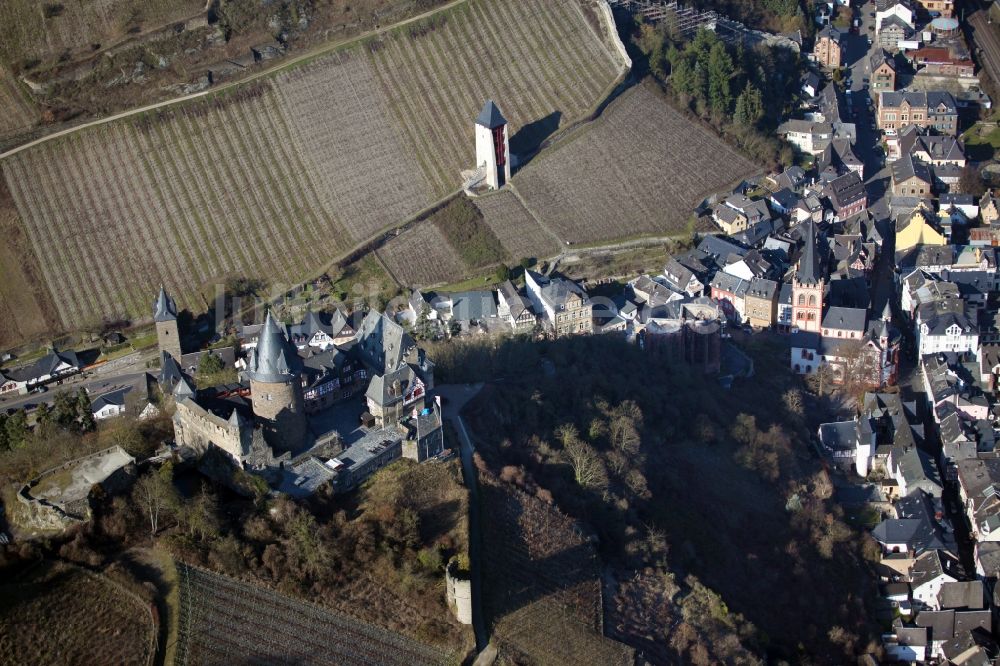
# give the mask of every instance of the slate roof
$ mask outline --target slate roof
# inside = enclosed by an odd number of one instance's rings
[[[299,340],[304,342],[313,337],[316,333],[321,332],[331,336],[334,328],[328,323],[324,322],[324,317],[316,312],[308,312],[301,323],[287,326],[286,331],[289,340],[294,341]]]
[[[501,293],[509,309],[511,317],[516,320],[526,311],[531,311],[530,302],[523,296],[519,293],[510,280],[507,280],[498,287],[499,294]]]
[[[869,71],[873,72],[883,64],[887,64],[894,72],[896,69],[895,61],[892,56],[884,49],[879,48],[872,51],[869,57]],[[885,20],[882,21],[883,25],[885,24]]]
[[[797,203],[799,199],[799,196],[791,190],[786,187],[779,190],[771,195],[771,198],[781,207],[786,210],[791,210]]]
[[[985,608],[985,597],[983,583],[979,580],[973,581],[945,582],[937,594],[941,609],[959,609],[980,610]]]
[[[731,254],[742,256],[746,254],[748,250],[739,245],[717,236],[711,235],[707,235],[700,242],[697,249],[709,256],[724,259]]]
[[[851,171],[837,178],[829,183],[827,187],[827,193],[835,209],[842,209],[854,204],[866,197],[866,191],[863,183],[856,172]]]
[[[268,383],[286,383],[301,372],[301,360],[294,346],[289,343],[281,326],[274,319],[269,310],[255,348],[251,349],[248,356],[246,374],[248,378],[254,381]]]
[[[950,93],[942,91],[880,91],[879,108],[899,108],[905,100],[912,107],[927,108],[931,116],[938,114],[936,110],[941,104],[945,109],[944,113],[951,114],[957,113],[957,105],[954,98]]]
[[[399,369],[380,375],[373,376],[366,392],[366,397],[372,400],[377,404],[384,407],[402,401],[412,385],[417,379],[415,374],[409,365],[403,365]]]
[[[942,550],[932,550],[919,555],[914,561],[910,569],[910,581],[912,588],[916,589],[943,574],[956,579],[961,577],[960,566],[958,559]]]
[[[947,335],[947,329],[954,324],[959,326],[963,334],[970,334],[976,332],[976,327],[964,313],[954,312],[943,312],[923,322],[927,329],[926,335]]]
[[[175,302],[167,294],[162,284],[159,294],[154,304],[154,320],[156,323],[176,320],[177,316],[177,312]]]
[[[867,317],[867,310],[860,308],[836,307],[829,307],[823,319],[822,324],[823,328],[837,329],[842,330],[855,331],[859,333],[863,333],[865,329]]]
[[[497,308],[492,291],[481,290],[477,291],[458,292],[450,294],[452,305],[452,318],[459,321],[479,321],[497,316]]]
[[[105,406],[109,406],[125,407],[125,395],[131,390],[131,386],[121,388],[107,392],[98,396],[91,402],[90,407],[92,413],[96,413]]]
[[[507,124],[506,120],[493,100],[487,100],[476,120],[476,123],[490,129],[494,129]]]
[[[789,283],[782,283],[778,300],[779,304],[792,306],[793,290],[793,285]]]
[[[538,285],[539,298],[550,305],[554,310],[559,311],[564,308],[571,295],[578,295],[585,303],[589,301],[589,296],[576,282],[560,277],[548,277],[532,272],[531,276],[533,281]]]
[[[379,373],[392,371],[402,365],[410,351],[415,347],[415,343],[402,327],[385,314],[372,310],[366,316],[355,335],[356,347],[366,364],[376,369]]]
[[[811,219],[803,223],[804,231],[804,244],[796,275],[798,280],[805,285],[816,285],[824,277],[817,254],[816,225]]]
[[[805,331],[799,331],[789,336],[789,342],[791,347],[805,349],[818,350],[820,346],[821,340],[818,333]]]
[[[774,300],[777,294],[778,288],[778,283],[772,280],[763,278],[755,277],[750,282],[746,295],[767,300]]]
[[[806,176],[805,172],[801,167],[793,166],[786,169],[780,174],[772,178],[778,189],[785,188],[796,190],[800,187],[805,180]]]
[[[26,367],[8,371],[8,377],[13,380],[27,382],[34,381],[46,376],[51,376],[61,364],[65,363],[78,370],[83,368],[74,350],[59,351],[52,349],[44,356]]]
[[[738,298],[744,297],[750,285],[750,282],[739,277],[720,271],[715,276],[710,284],[710,288],[720,290],[720,291],[733,294]]]
[[[931,134],[916,125],[909,125],[899,130],[898,143],[901,154],[912,154],[925,151],[931,160],[943,160],[959,161],[966,158],[960,141],[955,137],[948,135],[939,135]]]
[[[832,451],[840,451],[855,450],[857,443],[857,423],[854,421],[844,421],[842,422],[834,422],[821,424],[819,428],[819,438],[822,445],[826,448]]]
[[[911,179],[916,178],[929,184],[933,183],[930,171],[927,165],[913,157],[911,153],[904,153],[900,158],[891,163],[892,177],[894,183],[901,183]]]

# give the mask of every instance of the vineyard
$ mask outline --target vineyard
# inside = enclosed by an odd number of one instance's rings
[[[527,136],[540,121],[557,114],[562,121],[574,120],[592,108],[615,78],[621,66],[604,47],[581,13],[577,0],[520,0],[516,2],[473,0],[440,15],[422,26],[407,27],[369,45],[372,59],[391,105],[420,157],[422,167],[439,194],[456,188],[459,170],[473,166],[474,119],[486,99],[496,99],[510,123],[512,148],[529,148],[537,137]]]
[[[109,663],[142,666],[151,663],[154,641],[153,618],[142,602],[119,589],[102,576],[66,565],[46,565],[22,576],[18,582],[0,585],[0,662],[11,664],[86,664]]]
[[[18,87],[18,83],[8,71],[0,64],[0,107],[3,111],[0,115],[0,140],[31,127],[39,117],[37,111]]]
[[[548,504],[484,472],[480,474],[480,488],[489,526],[483,532],[484,614],[493,622],[495,634],[500,640],[501,652],[511,655],[515,661],[532,663],[631,664],[632,660],[628,647],[601,636],[600,566],[592,545],[582,537],[574,521]]]
[[[306,602],[299,601],[259,586],[244,583],[178,562],[181,605],[176,664],[180,666],[191,664],[331,664],[344,665],[374,663],[405,666],[446,663],[448,655],[404,637]]]
[[[292,284],[310,276],[343,253],[405,220],[461,184],[460,170],[473,166],[473,120],[487,96],[498,100],[511,123],[512,138],[525,145],[554,117],[560,124],[577,119],[597,103],[621,67],[587,23],[576,0],[470,0],[424,19],[260,80],[209,97],[84,130],[17,153],[0,164],[43,279],[64,327],[70,329],[112,317],[148,317],[149,301],[160,283],[167,285],[183,307],[201,309],[217,283],[232,275]],[[414,284],[429,278],[417,268]],[[0,286],[0,301],[8,297],[6,284]]]
[[[726,188],[755,170],[755,165],[726,145],[721,139],[671,108],[649,83],[635,87],[616,100],[595,123],[528,164],[513,180],[528,206],[548,227],[569,243],[590,243],[633,236],[681,233],[696,206],[708,194]]]
[[[496,193],[477,198],[474,203],[483,215],[485,222],[497,237],[509,256],[516,261],[525,258],[545,258],[558,254],[561,248],[557,239],[548,232],[529,214],[515,194],[508,191],[501,191]]]
[[[424,222],[414,225],[382,246],[377,252],[395,278],[404,284],[418,287],[456,281],[465,275],[465,266],[458,254],[453,250],[437,227],[430,223]]]

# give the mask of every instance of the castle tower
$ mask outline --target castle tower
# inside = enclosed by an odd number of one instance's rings
[[[792,305],[793,309],[793,325],[802,331],[813,332],[820,332],[823,312],[825,279],[817,252],[816,227],[814,221],[808,220],[803,224],[805,233],[804,245],[797,269],[792,281],[793,295]]]
[[[296,350],[288,341],[284,333],[268,312],[255,349],[251,350],[248,357],[246,375],[250,381],[253,412],[263,425],[265,439],[270,446],[279,451],[301,450],[307,443],[308,433],[301,381],[301,361]]]
[[[167,294],[162,284],[159,295],[154,304],[154,320],[160,351],[169,353],[179,364],[182,354],[177,317],[177,311],[175,303]]]
[[[488,100],[476,120],[476,168],[484,167],[486,171],[486,183],[492,189],[497,189],[501,187],[510,179],[511,173],[507,121],[492,100]]]

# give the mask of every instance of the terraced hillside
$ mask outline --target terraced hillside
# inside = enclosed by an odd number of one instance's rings
[[[0,25],[4,26],[4,39],[0,41],[0,63],[17,64],[33,60],[45,63],[56,58],[63,53],[71,53],[93,48],[93,44],[103,44],[122,37],[131,29],[149,27],[187,18],[205,7],[203,0],[72,0],[60,2],[39,2],[35,0],[4,0],[0,5]]]
[[[598,120],[535,159],[512,179],[531,211],[565,241],[575,244],[651,234],[672,234],[682,232],[695,207],[706,195],[728,187],[758,168],[709,131],[674,110],[649,83],[632,88],[614,101]]]
[[[57,305],[62,325],[70,329],[103,317],[148,316],[149,300],[161,281],[177,294],[182,305],[202,308],[214,285],[231,274],[280,282],[299,281],[357,244],[406,219],[461,185],[460,171],[474,166],[473,119],[486,98],[497,99],[510,121],[514,142],[525,147],[592,109],[623,67],[586,21],[577,0],[469,0],[429,18],[353,44],[305,65],[210,97],[93,128],[25,150],[0,163],[31,248],[8,248],[12,253],[30,250],[42,273],[51,303],[38,304],[43,311]],[[0,308],[13,297],[0,284]]]
[[[152,663],[155,641],[154,619],[142,599],[126,591],[103,576],[70,565],[55,563],[41,563],[38,567],[4,582],[0,587],[0,659],[5,664],[88,664],[107,663],[140,666]]]
[[[189,664],[227,664],[236,663],[361,665],[373,663],[412,666],[453,662],[447,654],[394,633],[260,587],[236,581],[221,575],[178,563],[181,604],[176,663],[181,666]]]
[[[0,119],[0,139],[17,133],[33,126],[38,117],[38,111],[18,87],[18,84],[14,78],[4,67],[0,65]]]

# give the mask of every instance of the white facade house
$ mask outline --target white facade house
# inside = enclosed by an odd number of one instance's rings
[[[499,286],[497,290],[498,306],[498,315],[516,331],[528,331],[533,329],[538,321],[529,301],[517,291],[513,284],[508,280]]]
[[[947,312],[935,316],[920,324],[918,331],[918,349],[919,355],[934,354],[946,352],[958,353],[967,352],[976,352],[979,345],[979,334],[975,326],[962,314]]]
[[[911,595],[914,603],[932,610],[940,610],[939,593],[945,582],[958,582],[958,562],[953,556],[942,550],[930,550],[917,557],[910,570],[911,586]]]
[[[911,9],[902,3],[897,3],[883,10],[876,12],[875,21],[875,29],[876,33],[881,31],[882,21],[891,16],[896,16],[905,23],[912,29],[914,27],[913,20],[913,13]]]
[[[91,411],[95,420],[103,420],[119,416],[125,413],[126,409],[126,395],[131,389],[131,387],[123,387],[97,396],[91,403]]]
[[[476,168],[484,170],[486,184],[491,189],[498,189],[508,182],[511,176],[511,164],[507,121],[492,100],[488,100],[477,118],[475,127],[476,147]]]

